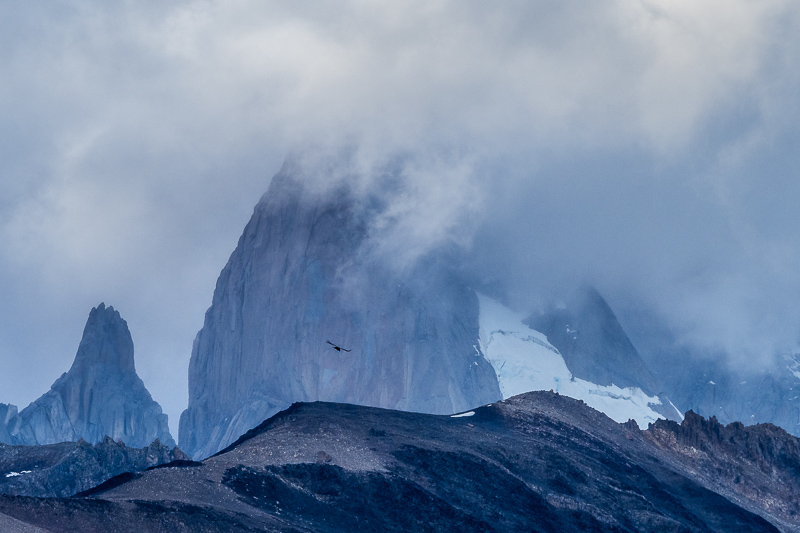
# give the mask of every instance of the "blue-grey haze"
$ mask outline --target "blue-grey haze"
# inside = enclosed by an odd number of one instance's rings
[[[790,0],[693,2],[689,1],[509,2],[302,3],[196,0],[113,4],[74,0],[3,5],[0,29],[0,401],[24,406],[44,392],[73,361],[88,310],[103,301],[122,312],[134,338],[137,372],[170,417],[173,433],[186,402],[188,357],[218,276],[259,199],[290,149],[354,150],[349,177],[366,183],[394,156],[408,159],[402,186],[393,188],[386,223],[373,238],[374,250],[406,265],[432,246],[451,241],[470,250],[474,276],[525,310],[579,282],[594,283],[616,308],[635,302],[654,309],[685,342],[727,350],[738,361],[764,365],[775,351],[795,350],[800,330],[800,210],[798,131],[800,79],[800,7]]]

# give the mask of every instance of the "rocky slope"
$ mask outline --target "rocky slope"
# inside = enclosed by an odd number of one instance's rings
[[[116,442],[107,437],[94,446],[84,441],[35,446],[16,446],[0,444],[0,494],[19,496],[68,497],[96,486],[119,474],[144,470],[148,468],[178,460],[189,459],[177,448],[169,448],[156,440],[147,447],[139,449],[129,447],[120,441]]]
[[[548,312],[531,316],[527,322],[535,329],[545,334],[550,342],[559,349],[572,372],[577,377],[605,385],[615,384],[621,387],[638,386],[651,395],[659,392],[659,384],[644,363],[604,298],[594,288],[584,287],[575,292],[565,304],[555,307]]]
[[[722,425],[713,417],[706,419],[689,410],[680,425],[672,421],[658,420],[644,435],[658,446],[670,453],[681,466],[701,476],[705,485],[728,498],[769,518],[788,529],[797,529],[800,522],[800,441],[779,427],[769,424],[746,426],[738,422]]]
[[[798,499],[789,500],[800,485],[794,466],[798,459],[797,439],[772,428],[721,427],[690,414],[682,424],[664,422],[645,432],[633,424],[618,424],[583,403],[554,393],[528,393],[457,416],[438,416],[329,403],[297,404],[269,419],[215,457],[183,467],[171,466],[117,478],[77,499],[0,498],[0,516],[52,531],[94,531],[113,523],[117,531],[304,531],[327,532],[364,531],[475,531],[722,532],[797,531],[800,519],[792,513]],[[733,485],[753,486],[764,482],[776,471],[788,488],[769,499],[752,491],[733,492]],[[727,472],[715,482],[706,475],[716,467]],[[711,462],[701,468],[699,454],[706,454]],[[776,501],[785,506],[776,514]]]
[[[167,417],[150,395],[135,370],[133,342],[126,323],[114,308],[101,304],[90,312],[72,368],[57,380],[50,390],[8,421],[7,430],[12,444],[39,445],[82,440],[95,444],[108,435],[115,440],[121,440],[133,447],[144,447],[156,439],[171,447],[175,445],[168,428]]]
[[[453,275],[445,252],[433,253],[402,274],[368,254],[370,232],[382,210],[379,199],[357,198],[347,184],[322,192],[310,186],[299,163],[288,159],[257,206],[217,283],[212,304],[194,344],[189,371],[189,406],[180,419],[180,447],[196,458],[210,455],[271,415],[297,401],[325,400],[431,413],[454,413],[501,398],[493,368],[478,351],[478,303],[476,295]],[[351,351],[336,351],[327,340]]]

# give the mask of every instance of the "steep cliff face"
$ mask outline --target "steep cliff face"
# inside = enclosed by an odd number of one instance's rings
[[[558,349],[571,373],[576,377],[597,384],[607,386],[614,385],[621,388],[638,388],[650,397],[658,397],[658,401],[650,406],[660,415],[670,419],[680,419],[682,413],[673,406],[665,394],[662,386],[644,362],[604,298],[593,288],[585,287],[578,290],[564,305],[544,313],[531,316],[525,323],[546,335],[548,341]]]
[[[13,444],[37,445],[80,440],[95,443],[107,436],[135,447],[143,447],[157,439],[169,446],[174,446],[174,441],[169,433],[166,415],[152,398],[135,371],[133,342],[126,323],[114,308],[101,304],[91,311],[72,367],[53,384],[50,390],[23,410],[10,421],[9,433]]]
[[[379,202],[357,201],[346,185],[324,193],[308,189],[302,169],[290,162],[277,174],[255,211],[218,281],[211,306],[194,344],[189,371],[189,406],[180,419],[180,447],[196,458],[214,453],[269,416],[297,401],[324,400],[431,413],[454,413],[501,398],[494,370],[478,351],[478,303],[476,295],[449,273],[446,253],[431,254],[403,275],[365,253],[373,221],[382,209]],[[327,341],[352,351],[336,351]]]
[[[569,368],[575,376],[605,385],[615,384],[621,387],[639,386],[648,394],[659,393],[657,382],[645,365],[609,306],[599,293],[593,288],[583,288],[575,293],[567,303],[544,314],[532,316],[528,321],[531,326],[545,334],[550,342],[561,352]]]
[[[17,415],[17,407],[14,405],[0,403],[0,443],[11,443],[11,436],[9,430],[10,423]]]

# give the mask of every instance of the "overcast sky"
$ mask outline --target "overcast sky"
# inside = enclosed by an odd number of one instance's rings
[[[611,300],[636,299],[657,309],[688,342],[719,346],[750,361],[796,346],[800,334],[800,31],[800,6],[792,0],[665,0],[531,1],[283,2],[230,0],[167,2],[6,2],[0,17],[0,399],[23,407],[43,393],[72,363],[89,309],[103,301],[127,319],[135,342],[137,371],[169,415],[174,436],[187,398],[187,369],[193,338],[201,326],[217,278],[252,211],[288,151],[299,146],[357,146],[368,179],[370,165],[398,153],[413,154],[406,170],[409,185],[391,209],[394,236],[403,235],[413,253],[450,238],[471,249],[479,272],[502,281],[514,306],[528,308],[550,290],[586,280],[597,285]],[[397,252],[386,237],[386,253]]]

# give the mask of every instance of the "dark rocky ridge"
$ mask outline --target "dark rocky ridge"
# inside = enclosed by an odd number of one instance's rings
[[[674,455],[684,467],[702,475],[707,486],[733,500],[762,512],[766,511],[779,523],[796,528],[800,525],[800,440],[773,424],[761,424],[746,426],[738,422],[722,425],[713,417],[706,419],[689,410],[681,424],[665,420],[658,420],[644,435],[658,446]]]
[[[121,473],[140,471],[155,466],[187,458],[178,448],[171,449],[157,440],[142,449],[131,448],[108,437],[94,446],[84,441],[35,446],[17,446],[0,444],[0,494],[17,496],[68,497],[91,488]]]
[[[39,445],[82,440],[95,443],[108,436],[115,440],[120,439],[134,447],[144,447],[156,439],[171,447],[176,445],[169,432],[167,417],[151,396],[135,371],[133,342],[127,324],[115,309],[101,304],[90,312],[74,362],[70,370],[55,381],[50,390],[16,415],[10,417],[6,425],[6,433],[0,433],[0,438],[11,444],[28,445]]]
[[[501,398],[494,369],[476,350],[479,332],[477,295],[450,273],[451,264],[445,251],[430,254],[402,275],[364,251],[370,247],[370,230],[383,209],[380,200],[359,197],[345,184],[320,192],[312,188],[302,165],[290,158],[271,182],[217,282],[212,304],[194,344],[189,371],[189,404],[180,421],[180,447],[197,459],[211,455],[269,416],[297,401],[325,400],[431,413],[454,413]],[[333,351],[328,340],[352,350],[348,353]]]
[[[112,522],[119,531],[304,531],[327,532],[362,531],[608,531],[751,532],[780,530],[755,513],[762,514],[785,531],[798,530],[798,519],[786,520],[773,513],[773,501],[744,494],[723,497],[711,486],[707,477],[683,448],[699,444],[731,471],[741,471],[739,484],[762,481],[770,474],[751,465],[783,463],[787,473],[797,459],[796,439],[772,428],[719,427],[690,415],[683,425],[664,422],[642,433],[634,424],[618,424],[577,400],[537,391],[474,410],[473,416],[456,417],[428,415],[330,403],[297,404],[262,423],[225,451],[192,467],[169,466],[145,472],[87,499],[41,499],[0,497],[0,513],[27,524],[55,531],[97,530]],[[741,458],[734,457],[750,438],[754,452]],[[797,473],[780,481],[798,487]],[[716,488],[729,490],[727,480]]]

